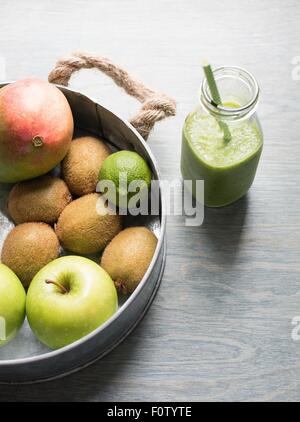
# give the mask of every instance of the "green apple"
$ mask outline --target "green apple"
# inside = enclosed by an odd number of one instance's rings
[[[2,346],[13,338],[17,333],[21,327],[24,321],[25,315],[26,294],[23,285],[13,271],[3,264],[0,263],[0,346]]]
[[[26,306],[27,318],[32,330],[39,340],[51,349],[61,348],[77,340],[91,332],[110,318],[116,311],[118,307],[118,301],[116,289],[110,276],[96,263],[86,258],[77,256],[65,256],[52,261],[39,271],[32,281],[28,289]]]

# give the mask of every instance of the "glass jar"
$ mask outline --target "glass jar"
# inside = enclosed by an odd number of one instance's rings
[[[259,95],[259,88],[257,82],[251,74],[242,68],[225,66],[215,69],[213,73],[217,84],[222,102],[222,106],[215,104],[211,96],[206,78],[203,79],[200,95],[200,104],[197,109],[188,115],[184,123],[182,140],[181,169],[183,180],[193,180],[193,195],[195,196],[195,180],[204,180],[204,205],[211,207],[220,207],[232,203],[245,195],[253,183],[263,146],[263,135],[256,111]]]

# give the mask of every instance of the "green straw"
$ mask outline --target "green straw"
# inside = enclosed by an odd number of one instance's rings
[[[214,105],[219,106],[217,105],[222,105],[222,101],[219,92],[210,64],[204,62],[203,67],[204,73],[206,77],[209,87],[212,98]],[[217,119],[218,122],[220,127],[223,132],[225,142],[229,142],[232,139],[230,131],[227,124],[221,120]]]

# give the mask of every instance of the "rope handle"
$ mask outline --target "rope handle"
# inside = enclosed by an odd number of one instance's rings
[[[67,86],[72,74],[82,69],[87,69],[96,68],[112,78],[116,84],[122,88],[130,95],[138,99],[143,104],[138,113],[130,119],[130,122],[145,139],[147,139],[156,122],[168,117],[176,115],[176,101],[162,93],[157,92],[146,86],[140,81],[136,79],[126,71],[112,62],[108,59],[101,56],[82,52],[77,52],[68,57],[62,59],[57,62],[54,68],[50,73],[48,77],[49,82]]]

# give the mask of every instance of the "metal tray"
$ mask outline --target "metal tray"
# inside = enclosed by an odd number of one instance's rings
[[[116,314],[103,325],[88,335],[70,345],[52,352],[41,344],[34,336],[26,320],[16,338],[6,345],[0,348],[0,383],[30,383],[43,381],[63,376],[79,370],[104,356],[119,344],[135,327],[142,318],[153,300],[160,283],[164,268],[166,247],[165,242],[166,218],[160,189],[159,193],[160,211],[159,216],[151,216],[125,217],[125,226],[138,225],[144,225],[150,228],[158,238],[158,244],[152,261],[141,283],[132,295],[125,300],[120,296],[119,308]],[[159,170],[155,159],[144,140],[132,125],[90,98],[80,93],[64,87],[58,86],[67,98],[73,113],[76,130],[81,133],[90,134],[104,138],[113,149],[122,149],[135,150],[146,159],[151,168],[154,179],[160,180]],[[13,226],[6,212],[6,205],[7,197],[10,187],[9,185],[0,184],[0,250],[7,234]],[[3,82],[0,87],[8,84]]]

